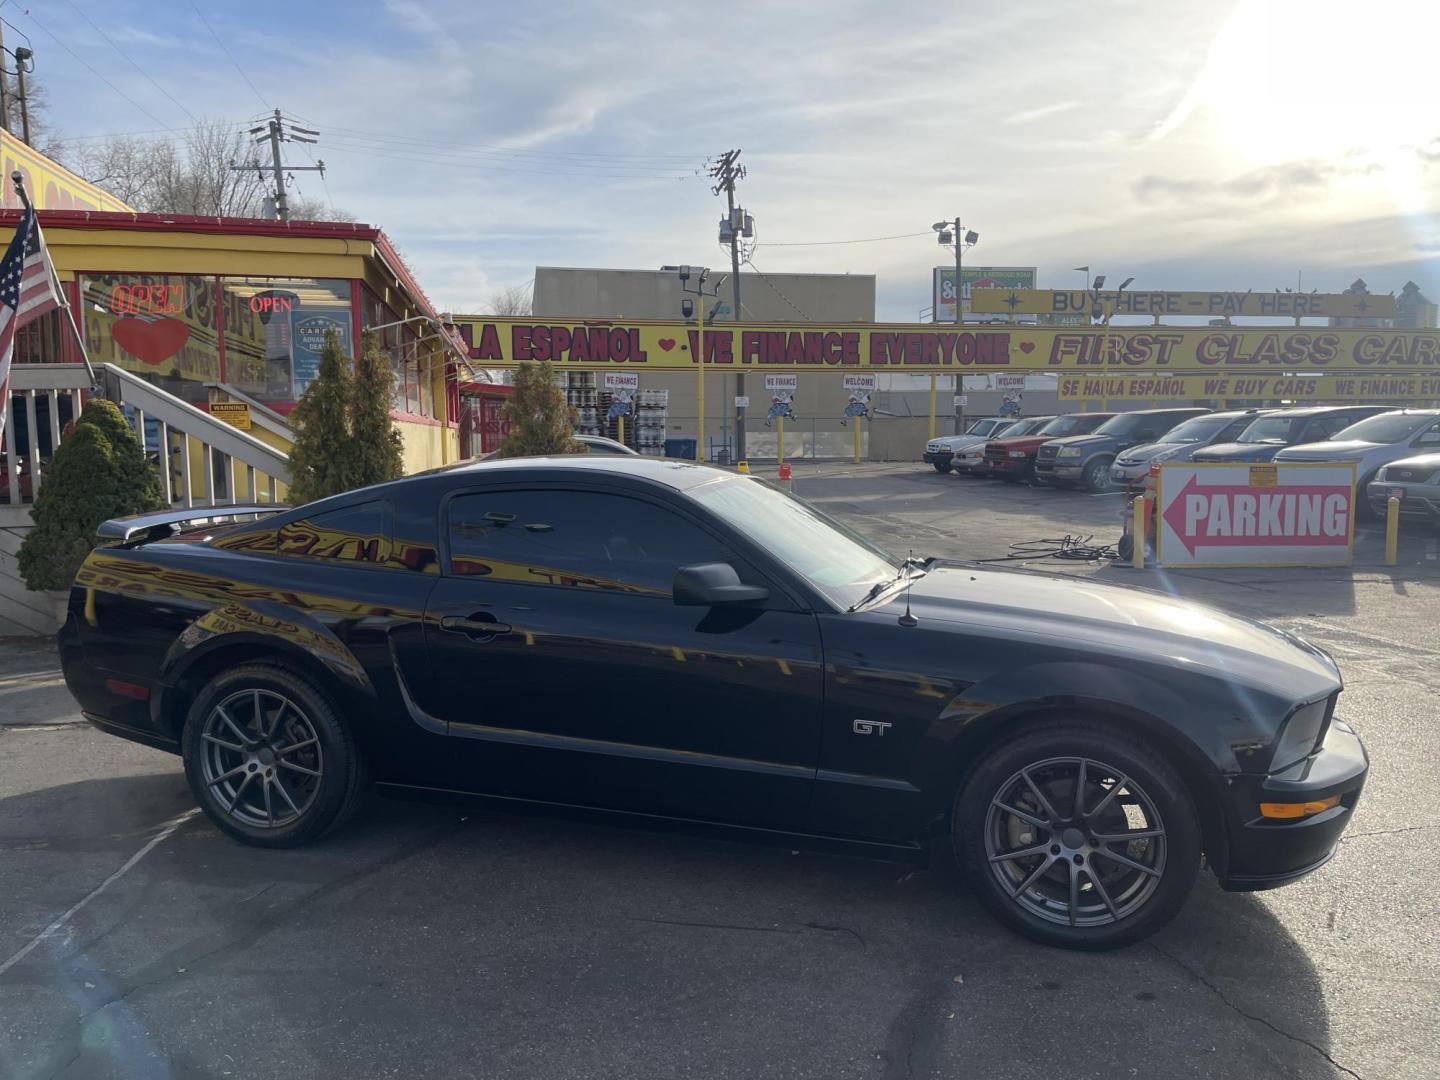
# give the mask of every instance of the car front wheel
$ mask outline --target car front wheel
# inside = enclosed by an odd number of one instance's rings
[[[1094,950],[1116,948],[1142,940],[1168,922],[1182,906],[1198,873],[1201,851],[1197,813],[1182,780],[1162,758],[1131,737],[1091,724],[1051,723],[999,744],[976,764],[958,795],[953,821],[954,842],[984,905],[1005,924],[1036,941],[1063,947]]]
[[[1092,461],[1084,468],[1082,476],[1082,484],[1087,491],[1098,494],[1109,490],[1111,486],[1110,474],[1111,470],[1111,461],[1106,459]]]
[[[943,474],[951,472],[951,465],[947,463],[934,462],[933,465],[936,471]]]
[[[218,828],[239,841],[263,847],[293,847],[309,842],[342,823],[356,809],[366,785],[366,767],[355,741],[327,695],[304,676],[278,664],[251,663],[223,672],[203,688],[190,708],[182,738],[182,752],[187,778],[198,803]]]

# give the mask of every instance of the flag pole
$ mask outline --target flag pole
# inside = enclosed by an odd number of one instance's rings
[[[46,253],[46,262],[52,276],[52,280],[62,308],[65,313],[90,380],[92,388],[98,386],[96,374],[90,359],[63,284],[59,280],[45,245],[37,214],[34,222],[41,247]],[[23,174],[18,170],[11,173],[13,185],[26,211],[32,210],[31,202],[24,186]]]

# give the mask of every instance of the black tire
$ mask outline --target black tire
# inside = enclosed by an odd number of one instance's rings
[[[1040,943],[1073,949],[1104,951],[1141,941],[1169,922],[1184,904],[1194,884],[1201,861],[1201,831],[1196,809],[1184,782],[1162,756],[1139,740],[1097,721],[1045,721],[998,742],[972,768],[958,792],[952,820],[952,843],[982,903],[1006,926]],[[1075,787],[1084,778],[1083,818],[1075,817]],[[1148,830],[1148,835],[1128,840],[1095,839]],[[1048,811],[1033,794],[1029,781],[1047,795]],[[997,803],[1034,816],[1033,821],[998,808]],[[1064,824],[1055,830],[1037,822],[1041,817]],[[1034,848],[1034,854],[1022,857],[1013,853]]]
[[[1110,475],[1111,459],[1094,459],[1086,465],[1082,473],[1081,484],[1089,493],[1096,494],[1105,492],[1111,489]]]
[[[1032,460],[1019,474],[1004,473],[1000,474],[1001,481],[1012,484],[1034,484],[1036,481],[1034,465]]]
[[[1362,478],[1357,482],[1355,503],[1357,520],[1372,523],[1385,521],[1386,515],[1383,511],[1372,506],[1367,496],[1369,484],[1374,481],[1379,470]]]
[[[943,474],[950,473],[952,468],[950,464],[935,462],[937,463],[932,463],[935,470],[938,472]]]
[[[356,811],[367,788],[368,775],[363,755],[329,695],[305,675],[278,663],[255,662],[224,671],[204,687],[189,709],[182,737],[182,752],[187,779],[196,800],[216,827],[236,840],[255,846],[281,848],[305,845],[344,823]]]

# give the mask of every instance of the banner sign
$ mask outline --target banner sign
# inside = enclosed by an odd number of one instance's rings
[[[291,389],[294,399],[298,400],[318,374],[321,357],[328,333],[334,332],[343,356],[352,356],[351,339],[351,319],[349,310],[337,310],[333,313],[298,307],[291,310]]]
[[[853,392],[873,393],[877,387],[877,376],[873,374],[845,374],[842,379],[843,388],[848,391]]]
[[[1157,560],[1161,566],[1216,567],[1263,566],[1347,566],[1352,558],[1355,499],[1355,462],[1337,463],[1283,463],[1264,465],[1207,463],[1162,464],[1157,485]]]
[[[628,390],[632,392],[638,390],[639,380],[639,373],[629,372],[605,372],[603,383],[605,389],[612,391]]]
[[[1332,294],[1279,292],[1205,292],[1003,289],[968,294],[968,311],[995,314],[1049,314],[1090,316],[1097,301],[1103,312],[1121,315],[1226,317],[1253,316],[1278,318],[1313,317],[1391,318],[1395,313],[1395,302],[1392,296],[1349,293]]]
[[[609,371],[604,373],[603,384],[606,390],[611,392],[611,399],[607,411],[607,421],[630,416],[635,394],[638,390],[639,378],[638,373]]]
[[[1275,327],[1046,327],[995,324],[965,328],[940,324],[839,324],[726,323],[704,332],[704,365],[725,371],[754,369],[965,373],[1001,369],[1087,373],[1268,373],[1332,371],[1391,375],[1440,372],[1440,330],[1390,330]],[[615,367],[692,370],[701,347],[699,330],[686,324],[654,321],[619,322],[501,317],[459,316],[455,320],[476,364],[504,369],[532,359],[586,371]]]
[[[981,310],[972,306],[976,293],[992,290],[1033,290],[1036,283],[1037,267],[1023,267],[977,266],[962,268],[962,276],[964,311]],[[939,322],[955,322],[955,270],[953,266],[934,267],[932,278],[934,321]]]
[[[863,419],[869,418],[869,401],[872,394],[876,391],[878,380],[875,374],[847,374],[842,377],[842,385],[848,396],[841,422],[843,427],[847,418],[856,417]]]
[[[798,388],[798,375],[768,374],[765,377],[765,388],[771,400],[767,413],[767,428],[772,420],[794,419],[793,398]]]
[[[0,201],[6,209],[18,208],[21,204],[10,178],[13,173],[19,172],[30,200],[37,210],[63,210],[119,212],[134,213],[133,209],[109,192],[81,178],[58,163],[35,150],[7,131],[0,129],[0,156],[4,169],[3,197]]]
[[[1401,374],[1303,375],[1194,375],[1162,374],[1114,376],[1060,376],[1057,393],[1062,400],[1113,401],[1156,400],[1290,400],[1312,402],[1440,401],[1440,372],[1427,375]]]

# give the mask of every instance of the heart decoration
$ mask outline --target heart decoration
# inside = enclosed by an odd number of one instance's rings
[[[177,353],[189,339],[190,329],[186,323],[175,319],[161,317],[153,320],[137,318],[121,318],[112,325],[112,335],[116,343],[125,351],[149,365],[156,366]]]
[[[663,338],[658,340],[658,344],[662,350],[668,352],[672,350],[677,342],[672,338]]]
[[[1035,347],[1035,342],[1019,342],[1019,347],[1022,352],[1027,354],[1032,352]]]

